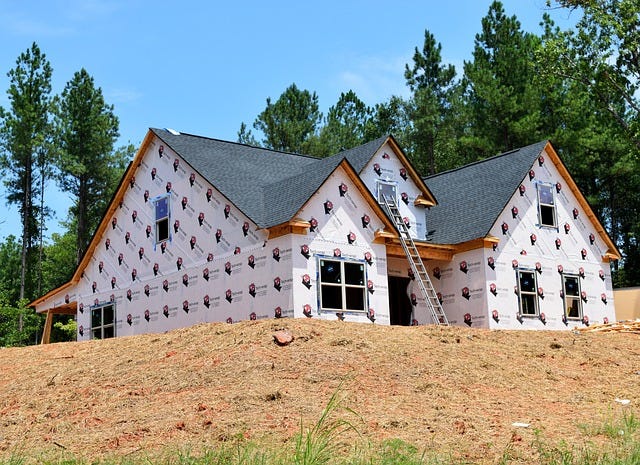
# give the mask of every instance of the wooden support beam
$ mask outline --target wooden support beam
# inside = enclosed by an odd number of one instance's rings
[[[41,344],[49,344],[50,342],[51,331],[53,322],[53,312],[50,308],[47,312],[46,318],[44,326],[44,331],[42,337]]]

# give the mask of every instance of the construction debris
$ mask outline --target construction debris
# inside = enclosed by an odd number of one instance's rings
[[[640,334],[640,319],[636,320],[628,320],[611,323],[603,324],[597,324],[586,327],[576,328],[577,331],[584,332],[614,332],[631,333]]]

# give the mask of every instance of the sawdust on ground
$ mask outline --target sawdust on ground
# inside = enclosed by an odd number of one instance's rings
[[[302,425],[314,425],[331,396],[339,389],[345,404],[360,416],[340,413],[355,424],[363,437],[374,443],[396,437],[426,450],[477,463],[496,463],[507,449],[524,462],[534,459],[536,434],[549,443],[582,444],[599,440],[585,424],[597,427],[640,403],[640,342],[637,334],[614,332],[512,332],[446,327],[392,327],[312,320],[274,320],[231,324],[204,324],[168,333],[77,343],[64,343],[33,347],[0,349],[0,458],[63,453],[86,459],[112,458],[186,448],[197,450],[245,438],[268,447],[286,447]],[[287,328],[296,339],[284,348],[274,343],[273,332]],[[515,427],[514,423],[530,424],[529,428]],[[630,400],[625,407],[618,399]]]

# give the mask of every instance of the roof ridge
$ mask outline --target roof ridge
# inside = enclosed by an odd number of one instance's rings
[[[547,139],[541,141],[518,148],[507,151],[479,160],[454,168],[444,171],[423,177],[423,180],[432,179],[436,177],[458,171],[490,161],[533,147],[537,145],[545,145],[550,141]]]
[[[298,157],[307,158],[318,160],[320,158],[310,155],[306,154],[302,154],[277,150],[272,149],[255,145],[248,144],[235,141],[232,141],[216,138],[195,134],[184,132],[177,131],[179,134],[171,134],[175,136],[180,136],[182,135],[191,137],[201,139],[217,142],[239,146],[271,152],[275,154],[279,154],[290,155]],[[152,126],[151,131],[164,131],[172,133],[168,129],[164,128],[153,128]]]

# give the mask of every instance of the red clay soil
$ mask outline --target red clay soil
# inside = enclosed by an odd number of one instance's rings
[[[303,425],[314,425],[331,396],[339,389],[345,405],[359,414],[336,413],[353,422],[365,439],[375,444],[396,437],[432,452],[476,463],[496,463],[507,449],[524,463],[535,460],[534,440],[537,433],[550,445],[564,441],[575,446],[599,440],[594,430],[640,404],[640,341],[636,333],[512,332],[426,326],[416,327],[391,327],[311,320],[272,320],[231,324],[205,324],[160,335],[146,335],[109,340],[0,349],[0,460],[15,456],[53,456],[62,452],[80,458],[92,459],[154,454],[187,447],[198,451],[242,438],[273,448],[290,441]],[[286,328],[295,339],[284,347],[274,343],[273,333]],[[513,426],[514,422],[529,424],[528,428]],[[615,399],[631,401],[626,407]]]

